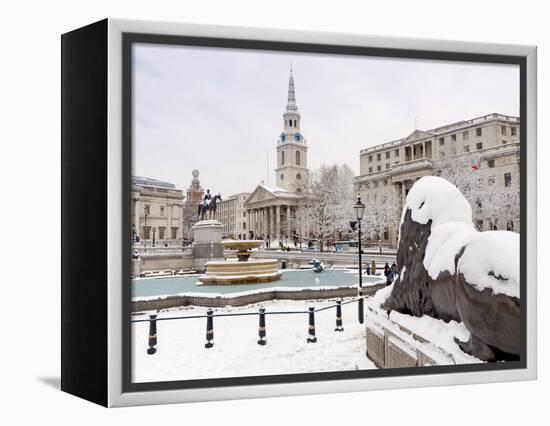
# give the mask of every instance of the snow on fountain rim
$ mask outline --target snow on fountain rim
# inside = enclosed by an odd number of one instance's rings
[[[467,247],[457,265],[458,271],[462,273],[467,282],[480,291],[489,288],[495,293],[520,298],[519,279],[519,234],[507,231],[491,231],[479,232],[473,227],[471,206],[456,186],[441,177],[433,176],[425,176],[418,180],[408,193],[401,217],[400,227],[404,220],[407,209],[411,209],[411,219],[418,223],[425,224],[432,220],[431,230],[423,263],[430,277],[435,280],[444,271],[455,273],[455,256],[462,247]],[[498,275],[506,279],[497,279]]]

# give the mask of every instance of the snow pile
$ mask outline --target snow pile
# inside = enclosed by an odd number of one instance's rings
[[[479,232],[473,227],[471,206],[466,199],[454,185],[442,178],[434,176],[426,176],[416,182],[407,196],[401,220],[403,222],[407,209],[411,209],[411,219],[417,223],[426,224],[431,220],[431,228],[423,262],[425,268],[431,278],[436,280],[442,272],[447,271],[452,275],[462,273],[467,282],[480,291],[486,288],[492,289],[494,294],[502,294],[519,298],[519,234],[506,231],[493,231]],[[455,270],[455,257],[463,247],[465,251],[458,263],[458,271]]]
[[[491,289],[494,294],[502,294],[516,298],[520,298],[520,247],[519,234],[506,231],[488,231],[477,233],[466,246],[465,250],[458,263],[458,269],[463,274],[466,281],[480,291],[487,288]]]
[[[401,225],[407,209],[411,209],[411,216],[414,221],[418,223],[425,224],[432,219],[432,226],[435,226],[450,222],[461,222],[473,226],[472,221],[472,210],[470,204],[456,187],[445,179],[434,176],[425,176],[418,180],[412,187],[407,196],[401,219]]]
[[[355,370],[358,359],[362,359],[361,369],[376,368],[365,356],[365,327],[357,322],[357,303],[342,305],[343,332],[335,332],[335,308],[315,313],[316,343],[307,343],[308,327],[308,314],[266,315],[267,344],[263,346],[257,344],[258,336],[258,316],[214,317],[214,346],[210,349],[204,349],[206,318],[163,321],[157,321],[158,346],[155,355],[146,354],[149,327],[148,322],[132,323],[133,382],[188,380],[206,378],[234,377]],[[259,307],[265,307],[267,312],[286,311],[306,311],[309,306],[317,308],[333,305],[335,301],[272,301],[264,303],[235,308],[231,307],[215,309],[216,313],[258,312]],[[209,308],[188,307],[162,311],[157,318],[194,315],[204,315]],[[148,318],[141,315],[135,315],[134,319]]]

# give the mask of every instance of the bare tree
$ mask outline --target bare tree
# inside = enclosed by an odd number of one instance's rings
[[[400,213],[400,200],[394,186],[388,186],[379,191],[374,190],[364,196],[365,211],[363,220],[364,232],[364,238],[378,241],[381,253],[381,243],[382,237],[385,231],[393,227],[399,223]]]
[[[455,185],[472,205],[473,219],[478,229],[484,218],[489,218],[494,225],[500,219],[506,224],[516,221],[519,216],[519,188],[516,181],[503,189],[495,189],[495,177],[491,175],[491,169],[487,167],[482,167],[480,154],[463,154],[452,156],[436,162],[439,175]]]
[[[335,164],[331,166],[323,165],[318,169],[313,171],[309,178],[309,189],[305,197],[304,206],[296,216],[298,229],[308,228],[310,233],[306,238],[312,237],[318,241],[320,252],[324,251],[325,243],[329,240],[334,238],[341,232],[347,230],[349,224],[349,220],[353,218],[354,188],[354,174],[350,167],[346,165],[339,166]]]

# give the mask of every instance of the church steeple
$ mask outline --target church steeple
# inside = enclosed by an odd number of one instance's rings
[[[300,119],[301,119],[296,102],[295,88],[293,71],[291,63],[288,87],[288,95],[286,108],[283,115],[284,121],[284,131],[281,135],[281,142],[286,142],[290,141],[299,142],[304,142],[300,132]]]
[[[289,80],[288,91],[288,99],[286,107],[286,113],[293,112],[297,113],[298,109],[296,102],[295,90],[293,72],[292,67],[292,63],[291,63]]]
[[[306,191],[309,171],[307,167],[307,148],[306,141],[300,131],[300,123],[301,117],[296,102],[295,87],[293,71],[291,62],[288,89],[288,95],[286,108],[283,114],[284,124],[284,129],[278,141],[277,154],[276,182],[278,186],[282,187],[293,193],[300,194]]]

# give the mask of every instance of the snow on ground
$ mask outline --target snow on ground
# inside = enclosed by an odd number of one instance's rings
[[[149,322],[136,323],[132,325],[133,353],[133,382],[185,380],[212,378],[304,373],[354,370],[359,360],[362,368],[377,368],[365,357],[365,326],[358,323],[357,314],[357,303],[342,305],[342,312],[344,332],[335,332],[335,308],[315,313],[317,343],[307,343],[308,314],[276,315],[266,315],[267,346],[258,346],[258,316],[214,317],[214,348],[204,349],[206,325],[206,318],[162,321],[157,322],[158,347],[154,356],[146,353],[149,328]],[[242,307],[230,307],[215,309],[215,313],[257,312],[262,305],[268,311],[306,311],[309,306],[317,308],[334,304],[334,301],[301,301],[276,300]],[[158,318],[191,315],[204,315],[209,308],[191,306],[159,312]],[[143,315],[134,315],[133,319],[149,318]]]

